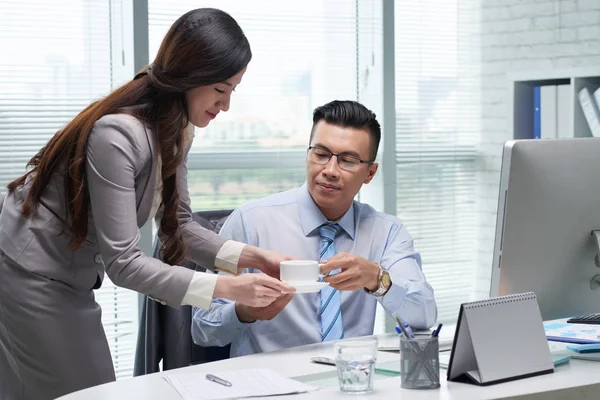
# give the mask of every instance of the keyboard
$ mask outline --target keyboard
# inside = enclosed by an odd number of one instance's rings
[[[592,324],[600,324],[600,313],[593,313],[595,314],[590,314],[571,318],[567,320],[567,323],[571,323]]]

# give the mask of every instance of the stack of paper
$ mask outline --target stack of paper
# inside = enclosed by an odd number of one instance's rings
[[[163,378],[180,394],[182,399],[187,400],[201,399],[206,400],[217,400],[280,395],[302,393],[319,389],[282,376],[270,369],[244,369],[218,373],[217,376],[231,383],[231,386],[225,386],[206,379],[206,374],[198,373],[191,373],[171,374]]]

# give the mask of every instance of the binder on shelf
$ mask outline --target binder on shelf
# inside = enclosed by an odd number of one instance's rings
[[[557,138],[574,138],[574,131],[572,115],[573,104],[572,100],[571,85],[557,85]]]
[[[541,87],[536,85],[533,89],[533,103],[534,101],[533,110],[533,139],[541,139]]]
[[[578,94],[579,100],[581,106],[591,132],[592,136],[596,137],[600,137],[600,114],[598,110],[598,107],[595,101],[592,97],[588,88],[584,87],[584,88],[580,90]]]
[[[547,342],[541,315],[535,294],[528,292],[461,304],[456,331],[446,378],[450,381],[464,381],[481,385],[487,385],[554,372],[553,360]]]
[[[540,87],[540,135],[542,139],[557,138],[557,119],[559,111],[557,101],[557,85],[546,85]]]
[[[597,128],[597,132],[592,132],[592,135],[596,137],[600,136],[600,88],[599,88],[594,91],[592,96],[592,100],[596,114],[598,123]]]

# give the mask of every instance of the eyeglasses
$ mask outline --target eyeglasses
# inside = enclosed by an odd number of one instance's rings
[[[342,169],[349,172],[356,172],[360,168],[361,164],[373,164],[373,161],[367,161],[346,153],[335,154],[325,149],[319,147],[309,146],[308,149],[309,159],[316,164],[323,165],[327,164],[333,156],[337,157],[338,166]]]

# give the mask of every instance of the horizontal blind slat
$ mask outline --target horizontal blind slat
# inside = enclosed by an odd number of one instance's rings
[[[477,184],[477,152],[480,130],[480,78],[478,58],[479,50],[479,28],[478,7],[475,0],[425,0],[418,2],[395,2],[395,68],[396,136],[397,212],[415,240],[415,245],[422,255],[424,272],[435,290],[440,322],[454,322],[459,304],[470,299],[476,280],[476,265],[478,261],[477,236],[478,218],[476,214]]]

